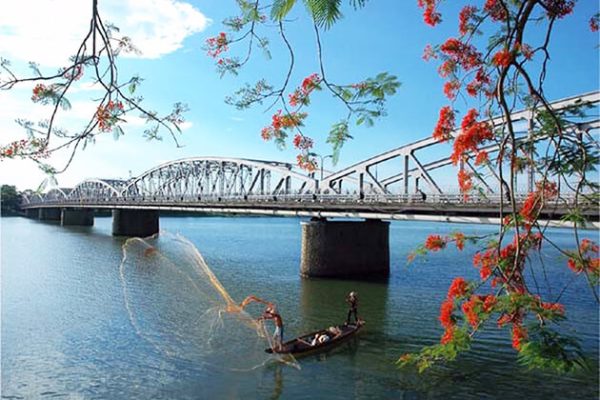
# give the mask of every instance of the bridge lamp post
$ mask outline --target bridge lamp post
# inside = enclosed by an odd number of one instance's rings
[[[333,158],[333,155],[330,155],[322,156],[318,154],[314,154],[318,157],[319,157],[320,163],[320,180],[323,180],[324,171],[323,168],[324,164],[324,160],[328,158]]]

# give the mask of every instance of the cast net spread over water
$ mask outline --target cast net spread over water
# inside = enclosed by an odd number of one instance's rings
[[[204,260],[197,248],[182,236],[163,232],[147,239],[135,238],[128,239],[123,246],[123,257],[120,267],[120,276],[123,288],[125,305],[132,325],[138,335],[167,357],[221,367],[233,370],[249,370],[264,364],[274,357],[264,352],[265,348],[272,347],[272,340],[263,322],[258,322],[235,302]],[[297,363],[290,355],[279,359],[297,368]]]

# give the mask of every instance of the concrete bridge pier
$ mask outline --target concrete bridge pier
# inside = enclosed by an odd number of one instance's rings
[[[93,226],[94,222],[94,213],[93,209],[63,209],[61,215],[61,226]]]
[[[137,210],[115,209],[112,213],[113,216],[112,231],[113,236],[128,236],[145,237],[150,236],[159,232],[159,212],[155,210]]]
[[[352,221],[328,221],[322,218],[314,218],[309,221],[302,223],[302,243],[300,272],[303,277],[354,278],[380,278],[389,276],[389,222],[384,222],[380,220]]]
[[[38,211],[38,220],[55,221],[60,221],[61,219],[61,209],[59,208],[39,208]]]

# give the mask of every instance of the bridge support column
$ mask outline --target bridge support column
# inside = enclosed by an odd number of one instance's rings
[[[302,244],[300,274],[305,277],[358,278],[385,277],[389,276],[389,222],[383,222],[379,220],[355,221],[328,221],[324,219],[314,219],[302,224]]]
[[[60,221],[61,219],[61,209],[57,208],[42,208],[38,209],[38,220],[56,221]]]
[[[159,232],[159,212],[154,210],[133,210],[117,209],[112,212],[113,217],[112,230],[112,234],[115,236],[130,236],[145,237],[150,236]]]
[[[38,219],[39,217],[39,210],[37,209],[26,209],[25,213],[27,218],[31,218]]]
[[[61,215],[61,226],[93,226],[94,222],[94,213],[93,209],[63,209]]]

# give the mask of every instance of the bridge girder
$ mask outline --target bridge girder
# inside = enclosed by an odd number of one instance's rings
[[[293,171],[291,164],[236,158],[212,157],[193,157],[174,161],[162,164],[145,172],[130,182],[121,193],[122,197],[154,196],[158,197],[181,198],[223,197],[254,195],[271,195],[299,193],[313,193],[317,187],[317,179]]]
[[[389,187],[394,183],[403,182],[402,190],[405,195],[409,193],[409,178],[415,178],[414,191],[419,191],[418,180],[423,179],[429,186],[430,192],[436,194],[443,194],[442,190],[430,173],[432,171],[453,164],[449,157],[442,157],[426,163],[422,162],[416,153],[430,147],[444,144],[431,137],[428,137],[380,154],[350,166],[327,176],[320,183],[321,191],[332,191],[341,195],[343,183],[355,186],[359,194],[391,194]],[[550,103],[551,107],[556,110],[564,109],[579,103],[596,104],[600,102],[600,92],[594,92],[571,97]],[[373,171],[377,171],[378,167],[384,163],[399,158],[401,167],[394,170],[398,171],[392,175],[380,179]],[[525,109],[511,114],[511,121],[516,122],[522,121],[527,122],[526,130],[522,133],[526,136],[533,123],[533,113],[531,109]],[[600,128],[600,119],[586,121],[573,127],[582,131],[587,131]],[[487,122],[495,129],[500,129],[505,125],[504,117],[494,117]],[[498,151],[499,145],[492,145],[482,149],[489,152]],[[494,190],[476,173],[475,177],[490,191]],[[468,162],[458,168],[469,168],[472,172],[476,169]],[[456,130],[450,134],[455,138],[461,130]],[[530,179],[529,186],[530,190],[533,185],[533,179]],[[521,141],[525,142],[525,136]]]

